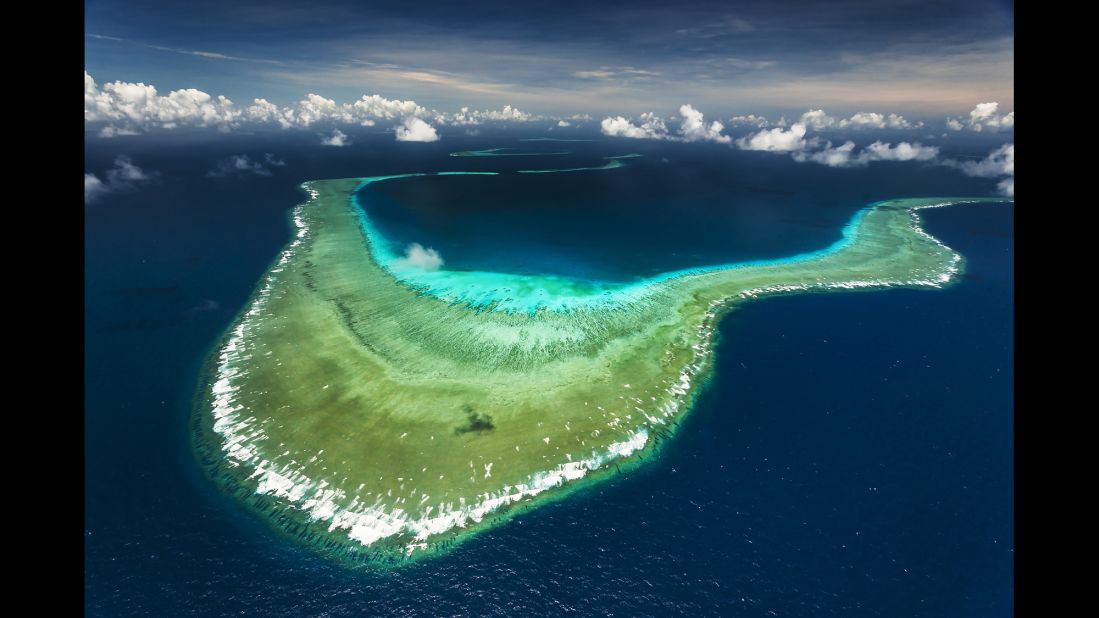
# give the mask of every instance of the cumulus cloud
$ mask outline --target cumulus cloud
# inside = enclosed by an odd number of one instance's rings
[[[792,155],[794,159],[800,162],[814,162],[833,167],[845,167],[858,164],[856,159],[852,157],[855,147],[855,142],[848,141],[837,147],[833,147],[831,142],[828,142],[826,146],[822,150],[814,152],[794,152]]]
[[[876,141],[857,153],[854,141],[847,141],[836,147],[830,141],[822,148],[814,150],[810,146],[790,153],[793,159],[800,162],[811,162],[838,168],[865,166],[874,161],[918,161],[953,167],[970,176],[990,178],[999,178],[998,188],[1001,193],[1008,196],[1014,196],[1014,144],[1006,144],[991,152],[984,159],[977,161],[958,161],[950,159],[939,159],[939,147],[925,145],[918,143],[900,142],[895,145]]]
[[[935,159],[939,153],[938,147],[921,145],[918,141],[914,143],[900,142],[895,146],[877,141],[867,147],[864,153],[868,160],[897,161],[909,161],[913,160],[924,161]]]
[[[172,129],[183,126],[212,127],[225,131],[235,128],[246,122],[274,124],[282,128],[306,128],[319,123],[373,126],[377,120],[403,120],[409,117],[428,115],[428,110],[413,101],[392,100],[376,95],[365,95],[352,103],[340,103],[312,92],[299,102],[286,106],[280,106],[261,98],[254,99],[250,106],[238,106],[223,96],[215,97],[196,89],[180,89],[161,96],[153,85],[117,81],[100,85],[85,71],[85,123],[103,124],[98,133],[103,137],[138,134],[153,128]],[[485,112],[491,117],[510,120],[523,119],[529,115],[509,107],[497,112]]]
[[[115,160],[115,167],[107,172],[108,184],[119,186],[132,186],[134,183],[150,179],[152,175],[133,164],[129,157],[123,156],[118,156]]]
[[[885,115],[875,112],[859,112],[846,119],[840,119],[830,116],[821,109],[807,111],[801,117],[799,122],[814,130],[820,130],[836,128],[843,129],[847,128],[856,129],[864,128],[871,129],[908,129],[919,128],[923,126],[922,122],[911,123],[902,116],[892,113]]]
[[[749,125],[761,128],[768,126],[769,122],[765,117],[753,114],[746,115],[733,116],[730,120],[730,122],[735,125]]]
[[[406,248],[405,256],[394,261],[394,265],[400,268],[415,268],[428,271],[438,270],[444,263],[444,261],[438,252],[432,248],[426,248],[418,243],[413,243]]]
[[[558,127],[568,127],[572,124],[564,120],[559,120],[557,124]]]
[[[999,104],[995,102],[978,103],[966,118],[947,118],[946,123],[949,128],[956,131],[966,128],[979,132],[986,129],[994,131],[1006,131],[1013,130],[1014,124],[1014,111],[1004,114],[999,114]]]
[[[806,131],[806,125],[800,122],[792,125],[788,130],[778,127],[768,130],[762,130],[756,133],[738,139],[736,143],[741,149],[758,151],[779,152],[788,152],[803,151],[810,145],[810,141],[805,139]]]
[[[263,99],[255,99],[252,105],[245,109],[243,114],[245,119],[257,122],[276,123],[282,128],[298,127],[303,128],[319,123],[356,124],[362,126],[373,126],[376,119],[390,120],[403,118],[409,115],[426,114],[427,110],[413,101],[390,100],[378,95],[365,95],[353,103],[347,104],[340,104],[335,101],[310,92],[305,98],[293,105],[281,107]]]
[[[967,175],[976,177],[995,178],[1003,177],[998,184],[998,188],[1002,194],[1014,197],[1014,143],[1008,143],[992,151],[983,159],[979,161],[948,161],[943,163],[957,168]]]
[[[85,203],[87,204],[92,202],[100,195],[107,191],[106,185],[96,176],[93,174],[85,173]]]
[[[114,162],[114,167],[106,172],[104,181],[94,174],[85,173],[85,204],[87,205],[107,193],[133,189],[139,183],[149,180],[154,177],[155,173],[148,172],[133,164],[129,157],[123,156],[117,156]]]
[[[844,144],[834,147],[830,141],[821,150],[796,152],[792,153],[793,158],[800,162],[814,162],[833,167],[847,167],[864,166],[874,161],[932,161],[939,155],[939,148],[932,146],[926,146],[919,143],[901,142],[895,145],[876,141],[857,154],[855,152],[856,144],[848,139]]]
[[[968,175],[978,177],[994,177],[1014,174],[1014,144],[1005,144],[993,151],[981,161],[966,161],[961,163],[957,166]]]
[[[405,119],[402,125],[395,126],[396,137],[397,141],[412,142],[433,142],[440,139],[434,127],[417,117],[411,117]]]
[[[505,105],[503,109],[499,111],[492,111],[482,112],[483,117],[489,120],[522,121],[528,121],[534,118],[531,114],[521,111],[509,105]]]
[[[282,109],[278,106],[262,98],[253,99],[253,104],[243,111],[245,119],[257,122],[278,122],[283,128],[287,128],[293,124],[284,117]]]
[[[911,123],[902,116],[892,113],[885,115],[879,113],[869,112],[860,112],[855,114],[850,118],[845,121],[841,121],[841,127],[848,126],[855,128],[861,127],[882,129],[886,128],[895,129],[906,129],[919,128],[923,126],[923,122]]]
[[[650,112],[640,115],[640,125],[635,125],[622,116],[604,118],[601,122],[601,130],[603,134],[610,136],[625,137],[641,139],[668,139],[667,127],[664,120]]]
[[[677,136],[669,133],[665,120],[651,112],[641,114],[638,125],[621,116],[604,118],[601,123],[601,130],[603,134],[610,136],[644,139],[656,139],[687,142],[710,141],[721,143],[731,143],[732,138],[722,134],[724,126],[721,122],[715,121],[709,124],[705,123],[703,113],[689,104],[684,104],[679,109],[681,118]]]
[[[173,91],[166,96],[159,95],[155,87],[141,83],[127,83],[119,81],[104,84],[101,89],[89,74],[85,71],[85,122],[107,122],[100,134],[106,138],[122,134],[131,134],[151,125],[171,129],[183,123],[202,127],[227,125],[238,121],[241,112],[234,107],[230,100],[222,96],[214,97],[196,89],[185,89]]]
[[[732,138],[721,133],[724,129],[724,125],[720,122],[715,120],[709,125],[705,124],[702,112],[695,109],[689,104],[685,104],[680,107],[680,114],[683,118],[679,131],[685,141],[712,141],[720,143],[731,143]]]
[[[364,95],[351,106],[355,111],[357,117],[364,117],[390,120],[417,115],[426,115],[428,110],[411,100],[390,100],[375,94],[368,96]]]
[[[326,137],[322,137],[321,144],[327,146],[341,147],[349,145],[352,142],[348,136],[338,129],[334,129],[330,135]]]
[[[270,153],[265,153],[264,162],[255,161],[246,155],[234,155],[219,161],[206,175],[210,177],[222,177],[242,173],[249,173],[262,176],[272,176],[273,172],[264,165],[284,166],[285,162],[274,158]]]
[[[129,136],[138,135],[142,132],[128,127],[119,127],[111,125],[108,125],[101,128],[99,132],[100,137],[109,138],[119,136]]]
[[[806,112],[801,116],[800,123],[808,128],[819,130],[829,128],[835,125],[838,120],[828,115],[822,110],[817,110],[811,110]]]
[[[502,110],[472,110],[468,107],[463,107],[456,113],[435,112],[435,120],[439,123],[459,126],[466,125],[477,125],[487,121],[504,121],[525,122],[541,118],[520,110],[509,105],[505,105]]]

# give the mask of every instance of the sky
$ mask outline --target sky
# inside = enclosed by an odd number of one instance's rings
[[[912,119],[965,115],[981,102],[998,102],[1002,109],[1013,110],[1013,4],[1004,1],[882,0],[672,2],[628,1],[573,2],[533,0],[476,3],[317,0],[306,3],[265,0],[164,2],[112,0],[85,1],[85,70],[99,84],[116,81],[154,85],[160,93],[192,88],[245,105],[259,98],[281,106],[300,101],[308,92],[346,103],[373,93],[390,100],[412,100],[430,110],[502,109],[506,104],[532,114],[565,117],[584,114],[635,117],[644,112],[673,113],[685,102],[721,119],[737,115],[796,116],[813,108],[847,116],[860,112],[898,113]]]
[[[530,130],[598,133],[609,138],[712,143],[837,168],[894,162],[950,166],[967,175],[993,179],[1000,194],[1014,195],[1013,4],[996,0],[787,0],[546,2],[542,0],[456,3],[421,0],[415,3],[331,0],[289,3],[278,0],[143,2],[88,0],[85,5],[85,139],[135,138],[151,132],[289,130],[313,130],[320,145],[346,148],[364,132],[386,133],[399,142],[434,142],[459,132],[474,136],[484,124],[531,123]],[[147,172],[126,158],[106,173],[85,175],[86,202],[144,181]],[[948,156],[952,134],[987,135],[984,155]],[[241,157],[223,162],[224,171],[270,172],[274,163]]]

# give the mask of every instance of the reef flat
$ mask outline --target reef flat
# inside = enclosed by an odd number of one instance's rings
[[[449,156],[456,157],[496,157],[519,156],[533,156],[566,155],[572,153],[568,151],[540,152],[516,152],[514,148],[495,148],[491,149],[452,152]]]
[[[565,142],[592,142],[596,140],[591,139],[576,139],[556,138],[540,137],[538,138],[522,138],[518,141],[542,141]]]
[[[699,389],[710,366],[715,326],[722,314],[740,302],[772,294],[891,287],[942,287],[961,272],[963,258],[920,228],[919,209],[1004,198],[918,198],[877,202],[858,212],[832,247],[790,258],[686,269],[627,284],[516,274],[417,268],[407,263],[372,224],[355,196],[364,185],[404,176],[307,181],[308,201],[293,210],[294,234],[212,356],[197,397],[192,426],[198,457],[211,477],[293,538],[350,564],[393,565],[448,549],[465,537],[517,512],[638,462],[671,435]]]
[[[551,169],[517,170],[517,173],[532,174],[555,173],[589,171],[617,169],[626,166],[619,159],[637,158],[644,156],[640,154],[627,154],[623,155],[603,157],[609,162],[601,166]]]

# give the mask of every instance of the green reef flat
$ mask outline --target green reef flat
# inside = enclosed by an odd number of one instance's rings
[[[518,141],[541,141],[564,142],[592,142],[596,140],[591,139],[577,139],[555,138],[541,137],[539,138],[522,138]]]
[[[511,148],[494,148],[492,149],[474,150],[453,152],[448,156],[457,157],[487,157],[510,156],[534,156],[563,155],[572,154],[568,151],[542,152],[512,152],[517,149]]]
[[[606,170],[624,167],[624,164],[616,159],[613,159],[602,166],[553,169],[519,170],[516,171],[519,173],[533,174],[542,173],[551,173],[570,172],[596,170]]]
[[[636,154],[626,154],[624,155],[604,157],[609,162],[601,166],[554,169],[517,170],[518,173],[531,174],[551,173],[572,172],[606,170],[615,169],[625,167],[625,164],[619,160],[624,159],[641,157],[644,155]]]
[[[294,237],[260,282],[246,307],[213,351],[196,397],[192,426],[197,457],[212,480],[291,538],[350,565],[387,567],[434,555],[530,506],[538,505],[642,461],[672,435],[710,371],[717,321],[739,303],[774,294],[895,287],[936,288],[949,284],[962,271],[962,257],[921,229],[919,209],[962,203],[1007,201],[1003,198],[924,198],[881,201],[859,211],[833,246],[791,258],[686,269],[631,283],[605,283],[544,276],[422,268],[408,263],[376,230],[355,197],[362,186],[403,176],[306,181],[308,201],[293,210]]]

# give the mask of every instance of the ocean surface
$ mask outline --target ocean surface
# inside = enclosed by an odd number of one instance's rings
[[[388,238],[435,247],[451,267],[540,272],[625,281],[685,266],[788,255],[829,245],[855,209],[878,199],[932,195],[991,195],[996,183],[942,167],[885,163],[844,171],[716,145],[688,145],[594,138],[593,142],[520,142],[546,132],[452,135],[435,144],[399,144],[364,129],[347,148],[324,148],[313,133],[193,134],[86,140],[86,170],[101,175],[121,153],[155,177],[85,206],[85,590],[87,615],[437,616],[532,615],[670,616],[1007,616],[1013,614],[1013,205],[981,205],[924,211],[925,229],[965,255],[967,272],[960,284],[941,291],[892,290],[777,297],[743,305],[722,321],[714,376],[672,443],[643,467],[519,516],[438,558],[391,572],[352,572],[282,538],[203,478],[191,454],[187,424],[201,363],[290,235],[287,211],[305,198],[297,186],[303,180],[425,171],[509,171],[604,165],[606,156],[640,153],[619,170],[399,180],[364,191],[367,210]],[[266,152],[286,162],[265,175],[208,176],[219,160],[242,153],[261,160]],[[570,155],[450,158],[449,152],[502,147]],[[975,141],[947,147],[980,157],[1000,143]]]

